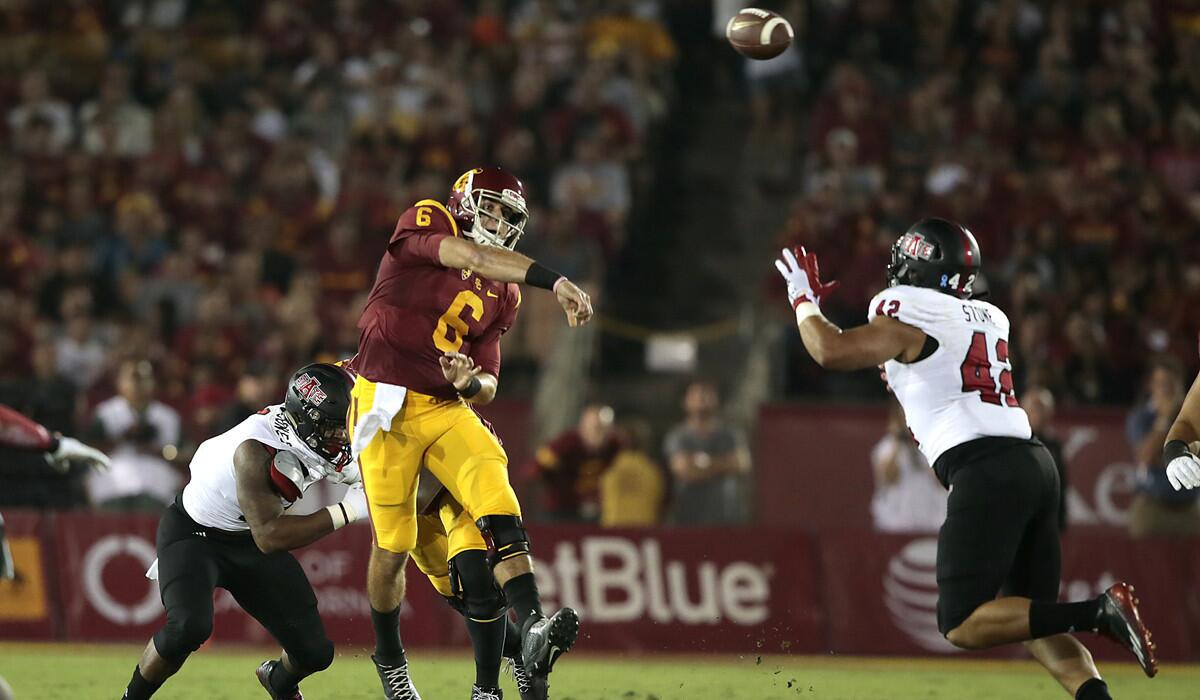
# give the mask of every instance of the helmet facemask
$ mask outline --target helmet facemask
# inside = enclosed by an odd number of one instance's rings
[[[352,461],[348,431],[345,423],[331,419],[314,406],[304,404],[303,411],[304,415],[295,415],[291,409],[284,412],[298,437],[318,455],[340,470]]]
[[[464,234],[478,243],[514,250],[528,220],[528,213],[524,199],[520,194],[507,189],[502,192],[474,187],[462,201],[464,207],[473,217],[472,228]]]

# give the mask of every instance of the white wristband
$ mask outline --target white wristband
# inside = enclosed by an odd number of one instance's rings
[[[796,306],[795,312],[796,320],[798,325],[802,323],[808,318],[812,316],[820,316],[822,315],[818,305],[810,301],[805,301]]]
[[[326,508],[330,515],[333,525],[335,531],[346,525],[351,519],[344,504],[340,502]]]

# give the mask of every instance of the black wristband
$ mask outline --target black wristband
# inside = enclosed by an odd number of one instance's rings
[[[1163,452],[1163,463],[1166,464],[1179,457],[1186,456],[1192,454],[1186,442],[1182,440],[1171,440],[1164,445]]]
[[[470,399],[479,393],[482,388],[482,384],[477,376],[472,376],[468,385],[462,389],[457,391],[463,399]]]
[[[557,282],[565,276],[538,263],[534,261],[527,270],[525,278],[526,284],[535,287],[552,290]]]

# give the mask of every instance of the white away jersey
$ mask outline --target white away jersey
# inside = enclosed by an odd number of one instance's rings
[[[902,363],[892,359],[884,364],[888,383],[904,410],[907,424],[931,466],[949,448],[982,437],[1012,437],[1029,439],[1032,435],[1028,419],[1014,395],[1008,349],[1009,319],[999,308],[985,301],[960,299],[931,289],[902,285],[881,291],[870,303],[868,318],[885,315],[917,328],[939,343],[933,354],[917,362]]]
[[[296,456],[307,469],[310,477],[303,485],[303,489],[325,477],[337,483],[350,483],[358,480],[357,467],[350,465],[338,473],[332,465],[315,454],[295,436],[282,412],[282,405],[274,405],[257,414],[251,416],[230,430],[201,443],[190,463],[191,480],[184,489],[182,498],[184,509],[193,520],[202,525],[228,531],[244,531],[249,529],[238,500],[234,456],[237,447],[246,440],[254,440],[279,451],[287,451]],[[292,504],[281,498],[281,502],[285,508]]]

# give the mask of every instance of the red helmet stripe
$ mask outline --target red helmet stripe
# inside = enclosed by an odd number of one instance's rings
[[[965,258],[967,265],[973,265],[975,261],[970,238],[962,226],[958,226],[958,230],[965,253]]]

